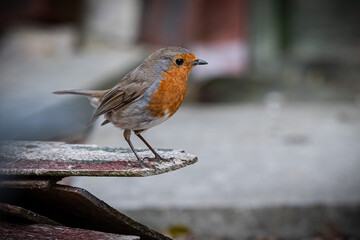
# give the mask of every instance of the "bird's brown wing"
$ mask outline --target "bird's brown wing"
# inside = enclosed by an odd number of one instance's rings
[[[101,100],[100,104],[95,113],[90,120],[89,124],[93,123],[97,118],[103,114],[107,113],[111,111],[120,109],[126,106],[138,98],[142,96],[147,89],[155,82],[156,78],[145,73],[138,67],[138,68],[126,75],[118,84],[108,91],[108,92]]]

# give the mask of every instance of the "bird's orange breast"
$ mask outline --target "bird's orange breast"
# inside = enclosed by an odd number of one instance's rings
[[[187,79],[190,73],[192,65],[188,64],[188,66],[179,67],[174,65],[170,67],[170,69],[164,72],[161,78],[160,83],[158,87],[150,96],[150,101],[147,108],[150,112],[151,116],[156,117],[164,117],[166,114],[169,118],[176,112],[182,103],[186,95]],[[192,54],[183,54],[186,56],[183,56],[184,60],[194,60],[197,58]]]

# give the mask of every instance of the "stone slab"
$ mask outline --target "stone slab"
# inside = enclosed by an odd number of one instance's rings
[[[0,143],[0,175],[9,176],[51,176],[55,177],[78,176],[103,176],[134,177],[155,175],[164,173],[178,169],[194,163],[198,160],[195,155],[188,154],[181,150],[161,149],[156,150],[163,157],[174,161],[164,161],[161,163],[151,163],[155,168],[143,168],[138,164],[135,156],[130,149],[101,147],[94,145],[66,144],[62,142],[28,141],[5,141]],[[148,157],[153,157],[149,150],[137,150],[141,158]]]

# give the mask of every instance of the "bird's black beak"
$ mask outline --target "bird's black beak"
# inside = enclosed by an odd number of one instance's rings
[[[190,64],[195,65],[204,65],[209,64],[205,61],[200,59],[196,59],[195,61]]]

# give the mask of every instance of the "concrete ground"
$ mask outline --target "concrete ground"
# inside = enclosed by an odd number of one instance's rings
[[[151,207],[161,208],[168,207],[250,207],[289,204],[305,204],[324,203],[331,204],[356,203],[360,201],[360,176],[358,172],[360,168],[360,109],[347,104],[324,104],[291,104],[283,106],[274,116],[265,105],[253,104],[226,106],[185,106],[167,122],[146,132],[144,136],[153,146],[161,148],[178,148],[197,155],[199,159],[198,163],[181,170],[163,175],[146,178],[77,178],[74,184],[88,189],[115,207],[125,209]],[[110,125],[102,127],[97,126],[87,142],[103,146],[117,146],[128,147],[123,139],[122,132]],[[146,147],[133,135],[134,146],[141,148]]]
[[[154,147],[183,149],[199,157],[198,163],[180,170],[162,175],[143,178],[95,178],[81,177],[73,179],[73,185],[84,188],[117,209],[125,212],[146,224],[158,228],[165,228],[172,224],[181,223],[191,228],[199,235],[212,236],[228,236],[232,239],[252,233],[288,237],[296,237],[307,236],[330,222],[335,222],[342,226],[347,226],[349,233],[355,234],[354,219],[359,219],[360,185],[360,108],[352,103],[288,103],[275,100],[262,103],[225,105],[184,105],[170,120],[146,132],[144,136]],[[118,146],[127,147],[121,131],[110,125],[100,127],[98,123],[96,128],[89,138],[88,143],[104,146]],[[133,141],[136,147],[142,148],[146,147],[133,135]],[[285,227],[284,222],[295,225]],[[265,218],[275,222],[271,225]]]

